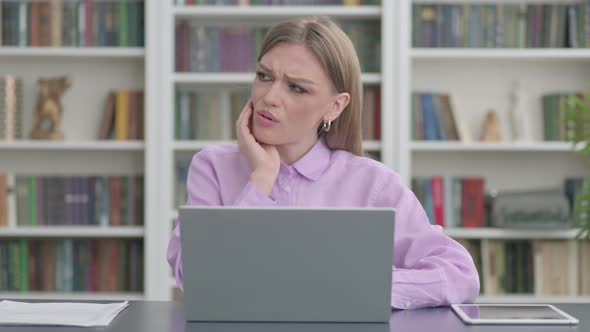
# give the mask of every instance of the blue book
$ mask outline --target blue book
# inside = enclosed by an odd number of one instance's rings
[[[422,107],[422,116],[424,132],[424,140],[437,140],[438,138],[437,132],[438,132],[436,120],[434,97],[431,93],[426,93],[421,95]]]
[[[442,109],[440,105],[441,103],[441,99],[439,95],[434,95],[433,97],[435,109],[434,108],[434,113],[436,121],[436,134],[437,140],[447,140],[446,129],[443,115],[441,109]]]

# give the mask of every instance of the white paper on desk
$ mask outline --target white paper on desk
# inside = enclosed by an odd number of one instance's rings
[[[124,309],[128,306],[128,301],[117,303],[109,303],[105,304],[97,303],[74,303],[68,302],[36,303],[20,302],[4,300],[0,302],[0,325],[49,325],[72,326],[89,327],[108,326],[113,319]]]

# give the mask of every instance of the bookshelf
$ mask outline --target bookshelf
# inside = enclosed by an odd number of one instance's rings
[[[484,176],[487,187],[502,190],[559,186],[564,177],[586,175],[587,161],[573,153],[574,148],[565,142],[542,142],[540,110],[540,94],[556,90],[571,91],[585,88],[590,80],[590,50],[584,49],[413,48],[411,41],[412,4],[433,3],[421,0],[382,1],[381,6],[260,6],[252,7],[175,5],[173,1],[145,0],[145,21],[158,24],[145,24],[145,47],[0,47],[0,74],[17,73],[24,81],[24,127],[26,135],[31,130],[37,77],[71,74],[74,86],[63,97],[65,108],[63,126],[66,137],[65,142],[21,141],[0,141],[0,163],[3,171],[26,175],[115,175],[144,174],[144,226],[99,227],[95,226],[71,226],[44,228],[13,227],[0,229],[0,239],[144,239],[144,292],[71,293],[67,292],[28,293],[0,292],[0,298],[79,299],[127,299],[172,300],[174,282],[165,256],[172,225],[177,216],[176,189],[177,164],[189,162],[192,155],[207,145],[234,142],[228,137],[218,140],[175,140],[175,95],[180,90],[198,91],[210,89],[224,92],[247,88],[254,75],[247,72],[177,72],[175,68],[175,31],[177,22],[195,19],[207,26],[267,26],[287,18],[310,15],[327,15],[344,22],[380,23],[380,70],[362,74],[366,87],[381,87],[381,140],[368,140],[363,143],[367,151],[378,155],[383,163],[399,172],[408,185],[414,176]],[[472,143],[441,141],[411,141],[411,92],[427,90],[450,93],[457,97],[469,128],[474,136]],[[145,137],[143,141],[98,141],[96,135],[106,92],[117,88],[142,88],[145,92]],[[508,134],[502,143],[478,143],[483,115],[489,107],[499,111],[505,133],[510,87],[514,78],[523,80],[527,96],[525,107],[531,114],[533,141],[513,143]],[[487,253],[494,242],[499,240],[563,241],[576,248],[575,230],[530,231],[484,228],[479,229],[449,228],[444,231],[454,239],[478,242],[483,254],[484,274],[489,272]],[[492,295],[483,291],[478,302],[590,302],[590,296],[517,294]],[[445,0],[438,4],[491,3],[487,0]],[[551,3],[551,0],[497,0],[498,3]],[[226,113],[222,129],[225,135],[232,132],[234,125]],[[489,289],[489,281],[483,280],[482,289]],[[576,251],[571,260],[579,258]]]
[[[533,140],[522,142],[512,142],[509,137],[500,143],[484,143],[477,140],[485,108],[477,106],[483,104],[502,112],[508,106],[511,79],[518,78],[524,81],[527,94],[526,110],[540,109],[539,94],[556,89],[570,90],[583,88],[590,78],[590,52],[586,49],[434,48],[413,48],[411,42],[412,4],[433,2],[405,0],[401,1],[382,1],[381,6],[340,7],[270,6],[202,6],[164,5],[164,31],[170,40],[162,55],[165,65],[162,71],[164,87],[162,101],[167,108],[173,107],[176,90],[205,88],[224,89],[248,86],[252,79],[251,73],[197,72],[175,72],[174,28],[177,21],[197,18],[206,24],[222,26],[224,20],[246,25],[270,24],[291,17],[307,15],[328,15],[338,20],[379,21],[381,25],[381,72],[362,74],[366,86],[381,85],[382,92],[382,136],[380,141],[365,141],[367,151],[380,153],[381,161],[398,171],[409,185],[413,176],[443,175],[447,176],[480,175],[486,179],[486,186],[502,189],[518,189],[560,185],[563,178],[583,174],[588,165],[583,159],[573,153],[576,148],[565,142],[543,142],[539,114],[533,116]],[[411,107],[410,98],[412,92],[421,90],[441,91],[458,95],[470,130],[474,136],[472,143],[454,142],[411,141],[410,136]],[[444,229],[448,235],[458,240],[478,242],[485,257],[494,241],[547,241],[551,240],[564,241],[573,249],[577,248],[576,230],[518,230],[487,228],[474,229],[460,228]],[[161,182],[163,198],[168,201],[167,220],[174,220],[178,214],[174,202],[174,189],[170,178],[175,176],[175,163],[181,160],[187,162],[194,153],[206,145],[231,142],[227,140],[216,141],[198,140],[174,141],[174,118],[169,116],[162,120],[162,151],[166,157],[161,165],[163,174],[171,174]],[[491,283],[484,278],[479,302],[588,302],[590,297],[577,295],[507,294],[495,295],[486,293]],[[540,3],[539,1],[499,0],[498,3]],[[482,274],[489,274],[489,257],[484,259]],[[474,75],[481,75],[482,81],[474,85]],[[572,264],[578,257],[577,251],[568,261]],[[174,286],[176,282],[167,274],[168,284]],[[460,0],[450,0],[443,3],[467,3]],[[170,223],[164,241],[173,227]],[[577,281],[570,277],[569,283],[573,285]],[[165,295],[171,296],[172,290]]]
[[[163,19],[162,23],[168,42],[162,53],[164,68],[162,72],[164,85],[162,100],[166,109],[174,109],[176,92],[183,90],[217,89],[221,91],[243,88],[248,88],[255,75],[250,72],[175,72],[175,61],[176,51],[174,38],[176,23],[183,21],[198,20],[202,25],[218,27],[227,22],[227,26],[238,26],[253,27],[268,26],[285,19],[302,16],[327,15],[341,22],[358,22],[381,23],[381,70],[377,72],[364,72],[362,78],[366,87],[379,87],[392,90],[393,80],[392,69],[391,60],[394,56],[394,42],[392,34],[394,19],[391,14],[394,10],[393,2],[384,1],[383,7],[365,5],[357,6],[220,6],[162,4]],[[168,174],[161,183],[164,202],[167,207],[168,231],[161,237],[166,244],[172,231],[172,222],[177,216],[175,197],[176,167],[180,162],[188,163],[195,152],[210,144],[234,142],[228,139],[218,140],[175,140],[174,114],[170,111],[165,118],[161,119],[161,146],[163,153],[162,174]],[[393,135],[391,131],[382,130],[382,140],[364,140],[364,146],[367,151],[379,154],[380,159],[392,167],[394,158]],[[171,298],[175,283],[171,277],[170,269],[165,268],[168,288],[167,299]],[[394,101],[389,94],[381,94],[382,110],[390,109]],[[232,121],[224,121],[222,131],[226,134],[233,131],[234,125]],[[393,112],[381,112],[382,123],[391,123]],[[226,120],[230,118],[226,115],[221,116]]]
[[[94,39],[94,46],[85,46],[67,36],[57,42],[54,35],[42,37],[52,39],[46,46],[32,46],[35,32],[30,25],[20,24],[19,47],[4,43],[0,44],[0,76],[12,74],[22,78],[22,119],[23,139],[0,140],[0,172],[25,177],[33,176],[68,177],[120,176],[143,175],[146,186],[151,183],[152,169],[146,161],[155,154],[149,150],[155,131],[145,130],[145,140],[98,140],[98,130],[108,92],[119,89],[142,89],[146,91],[145,120],[149,117],[156,103],[149,95],[149,89],[155,90],[155,85],[148,84],[147,77],[153,77],[149,66],[152,62],[145,47],[136,45],[138,35],[134,35],[135,42],[118,40],[116,47],[112,42],[100,44],[102,29],[99,22],[109,10],[120,10],[124,4],[141,17],[143,8],[147,20],[157,21],[149,17],[154,0],[136,0],[129,2],[124,2],[84,1],[80,2],[56,1],[50,6],[79,6],[80,12],[91,13],[99,30],[81,35],[85,42]],[[47,225],[25,226],[13,220],[6,226],[0,228],[0,241],[5,245],[12,243],[53,241],[57,243],[72,240],[75,246],[84,241],[113,241],[120,242],[133,241],[145,244],[145,251],[139,256],[140,264],[146,270],[153,267],[148,261],[148,245],[153,237],[149,227],[159,220],[150,210],[148,202],[157,200],[146,190],[140,194],[144,203],[145,217],[140,226],[81,225]],[[65,135],[65,141],[33,140],[29,138],[33,123],[38,79],[69,75],[74,83],[63,95],[62,131]],[[149,290],[148,284],[152,278],[146,277],[140,291],[115,291],[102,289],[93,291],[70,291],[63,289],[45,291],[31,290],[26,291],[0,290],[0,298],[20,299],[69,300],[135,300],[148,299],[154,292]],[[41,2],[21,1],[5,1],[0,6],[17,6],[21,17],[31,16],[29,23],[35,21],[32,6],[43,6]],[[74,24],[77,36],[83,20],[76,23],[67,20],[71,12],[51,12],[48,20],[57,25]],[[110,31],[122,36],[123,17],[118,15],[117,30]],[[154,34],[149,32],[150,27],[145,26],[145,40]],[[149,275],[144,270],[137,270],[141,276]],[[91,4],[95,5],[94,10],[84,7]],[[104,9],[117,4],[116,8]]]
[[[574,152],[581,147],[564,142],[543,141],[543,127],[541,95],[549,93],[579,91],[587,88],[590,81],[590,53],[588,48],[513,48],[425,47],[415,47],[412,38],[415,5],[433,5],[434,9],[446,5],[467,6],[566,4],[581,3],[574,1],[502,0],[494,1],[470,1],[454,0],[436,1],[415,0],[399,2],[399,34],[398,85],[401,91],[395,107],[400,110],[394,129],[398,141],[399,155],[397,169],[408,183],[415,177],[441,176],[446,177],[478,176],[485,178],[485,189],[498,191],[561,188],[566,177],[588,176],[588,161]],[[477,301],[481,303],[564,302],[590,302],[590,297],[580,294],[579,248],[582,244],[576,239],[577,229],[538,230],[499,229],[486,227],[478,228],[453,228],[445,228],[445,233],[458,240],[476,245],[481,266],[482,291]],[[450,94],[455,97],[456,103],[471,134],[472,142],[450,141],[419,141],[411,139],[412,111],[411,97],[413,92],[428,92]],[[493,257],[498,253],[494,248],[497,243],[507,242],[524,241],[532,243],[534,272],[534,291],[530,294],[498,292],[491,276],[498,267]],[[542,273],[544,257],[537,256],[537,243],[556,241],[568,248],[569,256],[560,256],[565,263],[560,268],[566,277],[564,291],[560,294],[547,294],[538,275]],[[510,92],[516,79],[521,82],[525,89],[523,108],[531,129],[531,139],[523,141],[513,140],[509,124]],[[503,139],[499,142],[480,142],[484,114],[490,109],[498,111]]]

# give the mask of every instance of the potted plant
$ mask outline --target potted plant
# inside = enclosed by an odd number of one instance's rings
[[[590,92],[586,92],[572,95],[569,98],[566,109],[566,128],[568,133],[567,137],[568,141],[572,142],[575,149],[578,153],[585,155],[590,156]],[[573,226],[579,229],[578,238],[590,240],[590,176],[584,182],[575,200],[574,204],[572,220]]]

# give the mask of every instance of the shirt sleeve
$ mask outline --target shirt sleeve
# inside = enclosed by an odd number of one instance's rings
[[[379,207],[392,207],[396,209],[396,214],[394,239],[394,258],[392,272],[391,304],[393,308],[408,309],[446,305],[457,303],[473,302],[479,293],[480,286],[478,272],[471,256],[467,250],[457,242],[444,234],[441,227],[429,223],[428,218],[422,206],[412,191],[401,182],[397,175],[384,182],[383,187],[374,199],[374,206]]]
[[[224,205],[222,199],[216,170],[210,156],[210,152],[205,149],[195,155],[192,160],[189,169],[187,183],[187,192],[188,194],[187,205],[210,206],[219,206]],[[167,250],[167,260],[173,271],[178,287],[183,291],[183,282],[181,252],[180,235],[180,227],[177,219]],[[235,200],[233,205],[240,206],[271,206],[276,204],[276,202],[263,193],[251,182],[247,182],[242,190]]]

